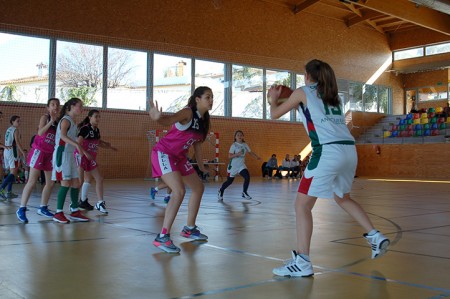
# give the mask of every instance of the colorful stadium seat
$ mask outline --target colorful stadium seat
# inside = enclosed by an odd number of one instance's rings
[[[391,132],[389,131],[384,131],[383,136],[385,138],[387,138],[391,136]]]
[[[437,130],[438,128],[438,124],[436,123],[432,124],[431,125],[431,130]]]
[[[424,124],[423,127],[423,129],[426,130],[431,129],[430,124],[426,123],[428,124]]]
[[[436,107],[435,110],[436,114],[439,114],[443,112],[443,107]]]
[[[414,113],[413,115],[413,119],[419,119],[420,118],[420,114],[418,113]]]
[[[416,124],[420,124],[420,119],[418,118],[416,119],[414,119],[413,124],[418,125]]]
[[[398,131],[392,131],[391,136],[392,137],[398,137],[399,133],[398,135]]]
[[[424,136],[430,136],[431,134],[431,130],[425,130],[424,132]]]
[[[439,123],[445,123],[445,118],[444,117],[440,117],[439,119],[438,117],[437,123],[441,124]]]
[[[423,135],[423,134],[422,130],[417,130],[415,131],[414,132],[414,137],[418,137]]]
[[[409,120],[413,118],[413,114],[411,113],[410,113],[406,115],[406,120]]]
[[[435,108],[432,107],[428,108],[428,112],[427,110],[428,113],[435,112]]]
[[[434,117],[430,119],[430,123],[437,123],[437,117]]]
[[[428,118],[428,113],[422,113],[420,118],[425,119],[423,118]]]
[[[421,118],[421,124],[427,124],[429,122],[428,118]]]
[[[439,129],[441,130],[445,130],[447,127],[446,123],[442,123],[440,124],[439,125]]]
[[[407,137],[410,137],[414,135],[414,131],[412,130],[408,130],[407,133]]]
[[[414,129],[415,131],[422,130],[422,125],[420,124],[416,124],[414,127]]]
[[[434,136],[438,136],[439,134],[439,130],[432,130],[431,135]]]

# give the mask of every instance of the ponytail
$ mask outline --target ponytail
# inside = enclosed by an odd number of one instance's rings
[[[68,111],[71,111],[73,105],[74,107],[77,103],[82,102],[79,98],[72,98],[66,102],[61,109],[60,116],[58,120],[58,122],[65,116]]]
[[[200,98],[206,91],[210,91],[212,92],[211,88],[210,88],[206,86],[201,86],[196,88],[194,92],[191,96],[188,101],[188,106],[192,108],[197,108],[197,104],[196,99],[198,97]],[[210,116],[209,111],[206,111],[203,117],[204,126],[203,131],[203,140],[201,141],[205,141],[210,127]]]
[[[307,63],[305,67],[306,72],[310,77],[312,81],[317,82],[317,89],[318,97],[322,99],[324,103],[331,106],[336,107],[340,105],[340,100],[338,94],[338,88],[336,78],[333,70],[328,63],[315,59]]]

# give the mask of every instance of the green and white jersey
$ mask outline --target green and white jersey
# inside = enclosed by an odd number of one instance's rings
[[[64,119],[68,120],[70,122],[70,126],[67,132],[67,136],[74,141],[78,140],[77,139],[77,126],[73,120],[69,115],[65,115],[59,122],[57,127],[55,141],[55,151],[58,151],[58,147],[60,146],[64,146],[64,152],[69,153],[73,153],[75,149],[75,147],[74,146],[70,144],[66,144],[61,138],[61,124]]]

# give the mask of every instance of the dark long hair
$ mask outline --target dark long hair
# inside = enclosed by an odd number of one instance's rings
[[[65,116],[68,111],[71,111],[72,107],[79,103],[82,103],[81,99],[77,98],[72,98],[66,102],[61,109],[60,116],[58,120],[58,122]]]
[[[15,120],[20,119],[20,116],[16,115],[13,115],[10,119],[10,124],[12,125],[14,121],[17,121]]]
[[[196,88],[194,92],[191,96],[188,101],[188,106],[192,108],[197,108],[197,106],[196,97],[201,98],[201,97],[206,91],[210,91],[212,92],[211,88],[210,88],[206,86],[201,86]],[[203,134],[203,141],[205,140],[208,134],[210,126],[210,116],[209,111],[206,111],[204,115],[203,116],[204,129]]]
[[[336,107],[340,105],[340,100],[338,94],[338,88],[336,78],[333,70],[330,65],[320,60],[314,59],[307,63],[305,67],[306,72],[310,76],[311,80],[317,82],[317,89],[318,95],[324,102],[330,106]]]
[[[78,128],[80,128],[84,126],[89,123],[90,123],[90,117],[92,117],[95,113],[99,114],[100,113],[99,110],[93,109],[89,111],[88,116],[83,119],[83,121],[82,121],[78,124]]]

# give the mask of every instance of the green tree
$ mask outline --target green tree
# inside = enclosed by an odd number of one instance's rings
[[[17,102],[19,101],[18,97],[18,93],[19,89],[16,85],[12,84],[10,84],[3,87],[3,88],[0,92],[0,99],[4,101],[8,101]]]

